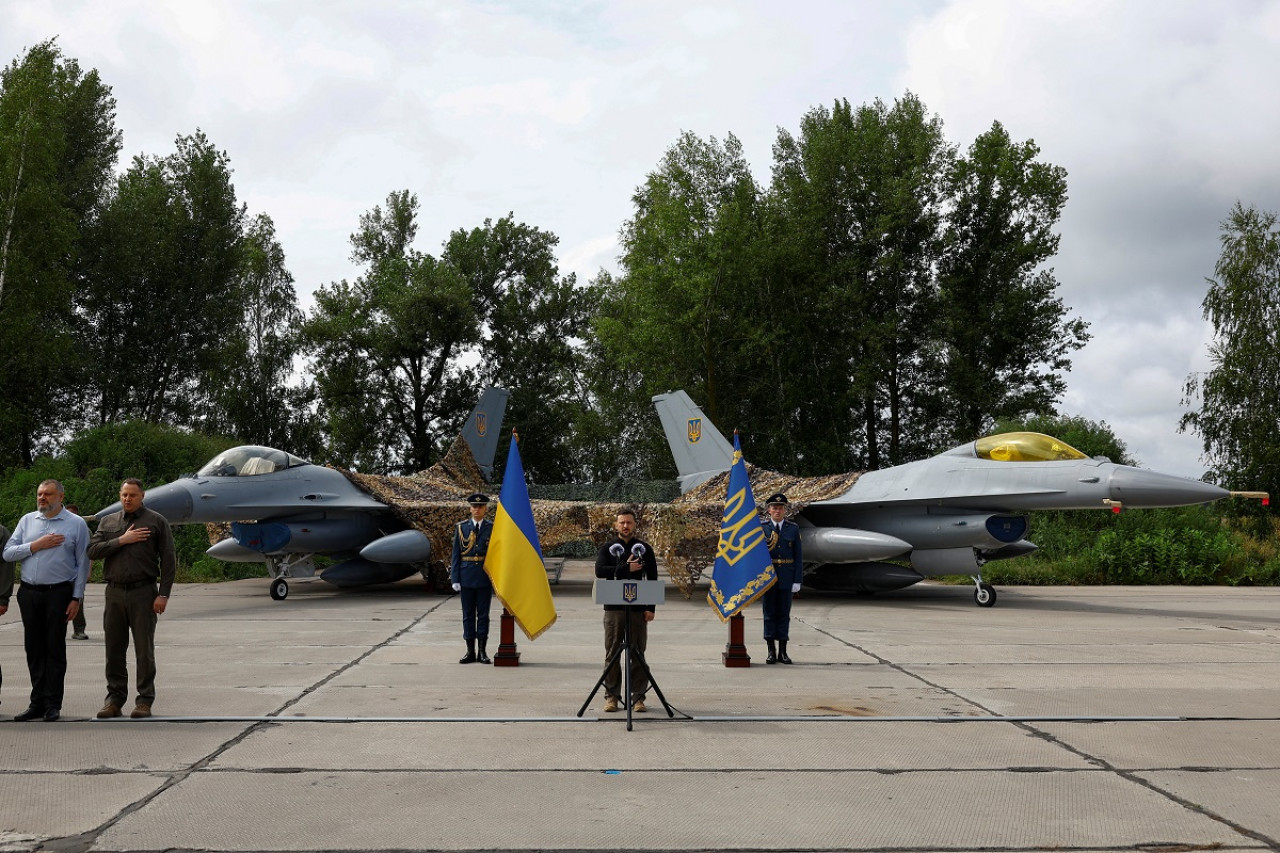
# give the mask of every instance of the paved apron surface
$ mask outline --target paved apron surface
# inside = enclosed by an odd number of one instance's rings
[[[728,631],[702,599],[686,601],[673,587],[650,630],[649,662],[677,717],[669,720],[654,693],[628,733],[623,714],[603,714],[601,694],[576,718],[604,663],[600,609],[590,604],[590,564],[571,562],[554,592],[560,621],[535,643],[518,635],[522,661],[515,669],[456,664],[463,649],[457,599],[426,594],[420,579],[371,590],[339,592],[322,583],[294,583],[286,602],[270,601],[264,580],[178,587],[158,631],[157,719],[92,721],[103,700],[102,586],[89,587],[89,642],[69,641],[70,667],[63,722],[13,723],[29,691],[17,604],[0,621],[0,659],[5,676],[0,713],[0,851],[605,850],[857,850],[948,851],[1280,849],[1280,590],[1214,588],[1002,588],[996,608],[976,608],[970,588],[926,585],[865,599],[806,591],[794,606],[790,666],[765,666],[758,608],[747,613],[751,668],[727,670],[720,662]]]

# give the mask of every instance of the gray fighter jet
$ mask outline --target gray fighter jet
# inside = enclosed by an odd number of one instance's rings
[[[963,574],[973,578],[976,604],[988,607],[996,602],[995,589],[981,579],[983,563],[1028,554],[1037,547],[1024,537],[1029,526],[1025,511],[1041,509],[1147,508],[1191,505],[1219,500],[1232,493],[1210,484],[1114,463],[1103,457],[1090,458],[1061,441],[1038,433],[1009,433],[980,439],[927,459],[861,474],[851,488],[837,497],[806,504],[794,520],[800,525],[806,584],[817,588],[868,593],[905,587],[931,576]],[[733,447],[682,390],[653,397],[676,463],[683,492],[687,492],[731,466]],[[910,567],[891,562],[887,560],[909,561]]]
[[[239,446],[223,452],[194,474],[145,492],[145,505],[175,524],[231,522],[231,535],[207,549],[210,556],[228,562],[265,562],[271,579],[270,597],[282,601],[288,594],[288,579],[314,577],[319,570],[321,579],[340,588],[396,582],[420,570],[432,555],[427,535],[400,522],[388,507],[357,487],[341,471],[310,463],[284,451],[258,446]],[[461,433],[486,478],[490,477],[509,391],[487,387]],[[320,570],[315,559],[320,554],[340,561]],[[118,502],[95,513],[98,520],[121,508]]]

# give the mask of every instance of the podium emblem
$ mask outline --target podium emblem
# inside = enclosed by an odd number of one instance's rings
[[[633,581],[629,581],[623,583],[623,599],[628,603],[632,603],[638,599],[638,583]]]

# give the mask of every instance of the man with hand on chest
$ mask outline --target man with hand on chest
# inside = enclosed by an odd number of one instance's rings
[[[134,718],[150,717],[155,697],[155,632],[159,615],[165,612],[176,572],[175,546],[168,520],[143,505],[144,492],[140,480],[129,478],[122,482],[119,496],[122,509],[103,518],[91,538],[88,557],[103,560],[106,588],[103,610],[103,629],[106,651],[107,698],[97,718],[120,717],[128,694],[127,654],[131,635],[135,649],[137,700],[130,716]]]

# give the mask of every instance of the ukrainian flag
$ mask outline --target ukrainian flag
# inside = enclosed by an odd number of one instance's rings
[[[557,618],[545,569],[522,464],[518,450],[518,438],[513,431],[508,458],[484,567],[490,578],[496,595],[529,639],[535,639],[554,623]]]
[[[759,518],[746,466],[735,430],[733,456],[718,547],[713,569],[708,601],[724,622],[764,594],[776,581],[776,575]]]

